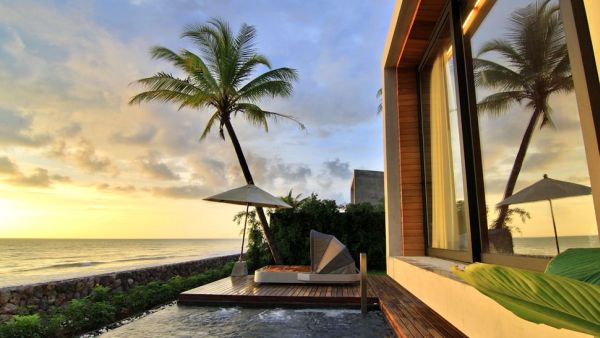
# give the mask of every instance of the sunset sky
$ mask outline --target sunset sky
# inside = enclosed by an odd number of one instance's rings
[[[209,115],[207,111],[180,110],[168,104],[127,105],[128,99],[141,89],[131,82],[159,71],[176,72],[166,63],[149,59],[148,48],[158,44],[174,49],[193,47],[178,38],[184,25],[203,22],[212,17],[225,18],[236,31],[241,23],[253,24],[258,30],[258,47],[276,67],[287,66],[298,69],[300,79],[291,98],[263,101],[263,108],[293,115],[308,126],[305,132],[288,122],[272,123],[268,134],[238,118],[233,122],[258,185],[276,195],[316,192],[320,197],[348,203],[352,169],[383,170],[382,122],[376,111],[375,93],[381,86],[380,62],[394,1],[381,0],[325,1],[153,1],[149,0],[111,1],[0,1],[0,237],[83,238],[219,238],[239,236],[240,228],[232,223],[232,216],[244,208],[205,202],[201,198],[244,184],[231,143],[221,140],[215,133],[202,142],[197,141]],[[553,99],[557,130],[541,130],[534,139],[517,190],[548,174],[553,178],[589,184],[573,94]],[[522,110],[515,106],[503,119],[482,118],[484,164],[489,170],[485,181],[489,205],[498,202],[525,123],[518,116]],[[556,202],[557,220],[566,236],[596,233],[591,196]],[[473,43],[475,51],[484,40],[499,36],[498,27],[505,27],[508,13],[523,1],[503,1],[496,14],[485,20]],[[532,214],[532,220],[521,227],[523,237],[551,235],[547,203],[524,205]]]
[[[380,59],[393,5],[391,1],[332,1],[326,2],[282,1],[132,1],[0,1],[0,237],[155,238],[237,237],[240,229],[230,221],[240,207],[203,202],[201,198],[244,184],[231,143],[220,140],[216,133],[200,143],[198,139],[208,116],[206,111],[176,110],[173,106],[164,104],[127,105],[128,98],[141,89],[129,83],[158,71],[174,71],[168,64],[150,59],[148,51],[151,46],[163,45],[173,49],[190,48],[179,36],[185,24],[200,23],[214,16],[225,18],[236,30],[242,22],[254,25],[258,31],[258,49],[269,57],[275,67],[288,66],[298,69],[300,78],[292,98],[263,102],[264,108],[294,115],[307,125],[307,131],[301,131],[288,122],[272,124],[269,134],[237,118],[234,123],[258,185],[275,194],[316,192],[322,197],[348,203],[352,168],[381,170],[383,166],[381,119],[377,114],[375,93],[380,86]]]

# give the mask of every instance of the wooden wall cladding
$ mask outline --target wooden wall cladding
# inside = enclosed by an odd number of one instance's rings
[[[399,117],[398,121],[399,140],[401,215],[403,242],[403,254],[407,256],[425,255],[425,248],[423,206],[423,181],[421,167],[421,155],[419,125],[419,112],[417,70],[419,64],[422,60],[434,29],[448,0],[421,0],[410,32],[397,64],[397,105]]]

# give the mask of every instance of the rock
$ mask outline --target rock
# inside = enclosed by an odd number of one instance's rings
[[[131,278],[127,279],[128,286],[129,285],[133,285],[134,281],[132,278]]]
[[[10,291],[0,291],[0,305],[3,304],[7,303],[11,297],[11,295]]]
[[[17,305],[10,303],[6,303],[2,308],[2,313],[5,314],[15,314],[18,307]]]

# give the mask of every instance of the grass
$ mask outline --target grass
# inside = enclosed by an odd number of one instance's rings
[[[176,299],[177,295],[183,291],[226,277],[230,274],[234,262],[230,262],[219,268],[214,268],[186,277],[177,276],[163,282],[151,282],[145,285],[136,287],[123,292],[111,292],[109,288],[101,286],[96,286],[89,296],[79,299],[73,299],[64,307],[56,307],[51,309],[46,313],[32,313],[17,315],[0,325],[0,338],[7,338],[68,337],[95,330],[119,320],[135,315],[160,305],[168,303]]]

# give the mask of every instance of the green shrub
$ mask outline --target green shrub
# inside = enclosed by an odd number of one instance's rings
[[[64,309],[63,314],[65,318],[65,324],[69,332],[84,332],[95,329],[115,320],[116,309],[113,305],[106,301],[101,301],[95,302],[90,297],[79,299],[74,299],[69,302],[68,306]]]
[[[12,318],[7,322],[0,326],[0,338],[18,338],[22,337],[24,338],[28,338],[45,337],[44,330],[41,323],[40,317],[37,313],[32,315],[17,315]]]
[[[287,203],[296,206],[291,209],[280,209],[270,214],[270,225],[281,255],[285,264],[295,264],[306,265],[310,264],[310,229],[336,236],[341,242],[345,244],[357,263],[361,252],[367,253],[369,270],[385,270],[386,259],[385,252],[385,215],[382,205],[372,205],[367,203],[346,205],[344,211],[339,211],[343,208],[331,200],[321,200],[314,194],[300,202]],[[265,265],[272,264],[269,248],[263,239],[260,224],[252,211],[248,221],[250,225],[249,245],[246,257],[249,269],[253,270]],[[238,214],[237,221],[242,218]]]
[[[156,281],[121,292],[112,292],[109,287],[95,286],[89,296],[79,299],[73,299],[64,307],[53,307],[46,314],[16,315],[7,322],[0,324],[0,338],[27,337],[59,337],[72,336],[98,329],[115,321],[175,300],[180,292],[211,282],[229,275],[233,265],[232,261],[219,268],[214,268],[186,277],[176,276],[164,282]],[[23,312],[34,310],[24,308]]]

